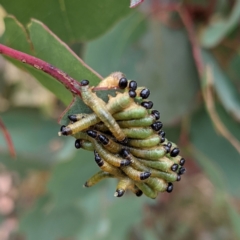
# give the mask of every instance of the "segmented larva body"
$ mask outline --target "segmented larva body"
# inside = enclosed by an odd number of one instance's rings
[[[88,85],[82,85],[80,89],[81,91],[82,98],[85,104],[90,107],[101,120],[108,128],[112,133],[117,140],[122,141],[126,138],[126,137],[122,130],[116,122],[116,121],[112,115],[108,110],[105,103],[102,99],[98,98],[96,94],[92,92]]]
[[[84,186],[90,187],[107,178],[115,178],[119,179],[114,196],[121,197],[128,190],[132,191],[137,197],[143,194],[151,198],[156,198],[159,192],[170,192],[174,189],[172,182],[179,181],[186,170],[183,166],[185,163],[185,159],[179,155],[180,151],[176,144],[171,142],[166,139],[165,133],[162,129],[163,125],[160,120],[160,114],[158,110],[152,109],[154,103],[148,99],[150,92],[146,87],[137,87],[137,82],[133,80],[127,80],[122,73],[116,72],[105,79],[95,88],[89,87],[89,80],[82,80],[80,88],[83,102],[94,111],[91,114],[81,113],[72,114],[68,116],[70,123],[66,126],[62,126],[59,135],[70,135],[76,138],[75,143],[75,147],[79,149],[82,148],[89,151],[94,151],[94,157],[95,161],[101,170],[89,179]],[[116,89],[115,96],[108,95],[108,101],[106,102],[99,98],[93,90],[102,91],[108,89]]]
[[[102,180],[106,178],[114,178],[114,175],[109,173],[109,172],[100,171],[98,172],[94,175],[87,181],[85,182],[84,187],[89,187],[93,186]]]

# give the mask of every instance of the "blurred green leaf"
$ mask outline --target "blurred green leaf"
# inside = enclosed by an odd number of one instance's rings
[[[48,191],[52,194],[54,202],[57,206],[61,206],[69,204],[79,198],[82,198],[92,190],[83,187],[83,184],[94,174],[99,170],[94,160],[93,154],[92,152],[88,152],[84,150],[78,150],[74,149],[74,138],[72,138],[72,150],[75,154],[75,157],[69,161],[58,164],[53,170],[52,175],[48,183]]]
[[[151,91],[151,100],[156,104],[154,108],[160,109],[163,122],[173,123],[187,113],[193,108],[195,95],[199,87],[197,74],[192,56],[188,38],[185,31],[181,29],[171,29],[165,26],[160,22],[152,19],[147,23],[143,15],[136,12],[120,22],[114,29],[98,39],[91,42],[87,45],[84,59],[90,65],[104,76],[112,72],[120,69],[128,78],[137,80],[138,84],[148,87]],[[107,56],[104,61],[101,60],[103,56]]]
[[[240,238],[240,227],[239,229],[240,223],[240,216],[236,208],[230,204],[227,205],[228,209],[229,215],[232,225],[233,228],[237,238]]]
[[[208,114],[202,109],[193,116],[191,127],[191,141],[197,150],[194,157],[198,160],[199,164],[203,167],[204,171],[208,174],[210,178],[215,184],[218,187],[222,190],[226,188],[229,192],[235,196],[240,196],[239,174],[240,164],[240,158],[239,154],[231,144],[224,138],[218,135],[213,127],[213,124],[209,118]],[[218,106],[217,111],[221,119],[225,125],[238,140],[240,139],[240,129],[238,124],[232,120],[220,106]]]
[[[211,54],[206,51],[203,50],[202,53],[203,60],[207,67],[208,66],[209,66],[212,72],[213,77],[213,81],[214,87],[222,104],[226,110],[227,111],[237,120],[240,122],[240,96],[237,90],[233,84],[227,76],[223,71],[218,65],[217,62]]]
[[[76,41],[86,41],[102,34],[110,28],[120,19],[127,15],[130,11],[134,11],[129,8],[129,0],[116,1],[108,0],[103,0],[99,1],[91,0],[86,1],[82,0],[74,1],[76,0],[62,0],[58,1],[52,0],[21,0],[17,1],[11,0],[1,0],[0,4],[4,7],[7,12],[17,17],[22,24],[26,25],[30,20],[32,18],[38,19],[48,26],[52,31],[64,41],[68,43]]]
[[[100,76],[92,70],[68,48],[69,47],[59,39],[48,29],[41,23],[33,19],[28,27],[29,37],[26,34],[26,30],[18,23],[16,19],[8,16],[5,20],[6,31],[2,39],[3,44],[18,50],[28,53],[37,57],[59,68],[64,71],[77,80],[88,79],[90,80],[91,84],[96,85],[100,80]],[[72,98],[72,94],[61,84],[53,78],[41,71],[37,70],[32,67],[25,65],[14,60],[10,60],[18,66],[26,70],[36,78],[41,84],[52,92],[61,100],[66,104],[69,104]],[[29,47],[28,41],[33,45],[33,49]],[[16,31],[18,33],[14,38],[13,35]]]
[[[232,11],[228,19],[222,19],[224,18],[218,19],[213,19],[209,26],[205,27],[205,28],[201,33],[200,38],[200,42],[203,47],[210,48],[214,47],[218,44],[239,24],[240,14],[240,1],[238,0],[237,0],[232,8]]]
[[[7,129],[9,132],[13,141],[17,156],[17,159],[15,160],[10,157],[8,153],[8,149],[4,138],[2,134],[0,134],[1,158],[1,162],[5,165],[12,169],[18,170],[21,173],[33,168],[40,169],[50,168],[49,167],[57,158],[59,151],[64,151],[64,145],[65,139],[58,137],[57,134],[59,127],[57,123],[51,120],[45,118],[38,110],[30,109],[25,109],[22,108],[9,111],[1,115],[1,117],[5,124]]]
[[[74,206],[68,206],[56,209],[48,202],[46,197],[38,199],[38,202],[32,210],[25,214],[25,216],[21,219],[20,224],[20,231],[26,234],[28,240],[44,240],[42,239],[53,240],[60,239],[70,237],[74,237],[81,226],[81,225],[84,220],[85,214],[78,208]]]

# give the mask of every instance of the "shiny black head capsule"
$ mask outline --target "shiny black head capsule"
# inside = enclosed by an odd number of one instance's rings
[[[167,189],[165,190],[169,193],[173,191],[173,184],[171,183],[169,183]]]
[[[93,130],[87,130],[86,132],[90,137],[95,138],[97,137],[97,132]]]
[[[131,164],[131,161],[127,159],[123,159],[125,160],[121,160],[120,166],[127,166]]]
[[[140,175],[140,180],[144,180],[150,177],[151,173],[149,172],[142,172]]]
[[[103,161],[99,155],[96,151],[94,151],[95,159],[95,160],[99,167],[103,166],[104,162]]]
[[[137,82],[132,80],[132,81],[129,82],[129,89],[133,90],[134,92],[137,88]]]
[[[166,153],[169,153],[170,152],[170,148],[166,145],[164,145],[164,147],[166,151]]]
[[[158,121],[156,122],[151,125],[151,126],[153,130],[158,131],[162,128],[163,125],[162,122]]]
[[[135,90],[129,90],[129,95],[131,98],[135,98],[136,96],[136,94]]]
[[[144,108],[149,109],[151,109],[153,106],[153,102],[151,101],[144,101],[146,102],[142,102],[141,104]]]
[[[144,193],[140,190],[139,190],[135,193],[137,197],[139,197]]]
[[[177,177],[177,181],[180,181],[181,180],[181,176],[179,174]]]
[[[179,153],[180,152],[179,148],[173,148],[173,149],[170,153],[171,158],[172,157],[176,157]]]
[[[160,141],[160,143],[164,143],[165,141],[165,137],[162,137]]]
[[[179,162],[179,163],[182,167],[185,163],[185,159],[183,158],[181,158]]]
[[[60,129],[61,134],[66,136],[70,134],[71,134],[71,129],[70,128],[65,126],[66,125],[62,125]]]
[[[148,89],[143,89],[140,93],[140,97],[142,97],[142,99],[147,99],[148,98],[150,94],[150,90]]]
[[[129,158],[130,155],[128,154],[130,154],[128,150],[124,148],[124,149],[121,150],[119,154],[124,158]]]
[[[68,115],[69,120],[73,122],[79,121],[78,120],[75,114],[71,115]]]
[[[170,142],[168,142],[167,145],[170,149],[172,147],[172,143]]]
[[[178,164],[174,164],[171,166],[171,170],[175,172],[178,170]]]
[[[157,120],[159,120],[160,119],[160,115],[159,111],[155,110],[152,110],[151,113],[155,118]]]
[[[121,189],[117,189],[114,195],[114,196],[118,197],[122,197],[124,195],[125,191],[126,190]]]
[[[107,145],[109,143],[109,139],[105,136],[101,134],[99,136],[98,134],[98,139],[103,145]]]
[[[78,138],[75,142],[75,148],[80,149],[82,146],[80,138],[79,140]]]
[[[85,86],[89,85],[89,81],[87,80],[83,80],[80,82],[81,86]]]
[[[183,175],[186,171],[187,170],[183,167],[182,166],[179,170],[178,174],[181,175]]]
[[[160,136],[165,137],[165,132],[162,130],[161,129],[158,133]]]
[[[123,78],[120,79],[118,85],[120,89],[125,89],[126,88],[128,84],[128,80],[127,79],[123,77]]]

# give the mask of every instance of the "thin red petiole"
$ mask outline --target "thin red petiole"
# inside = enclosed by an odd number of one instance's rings
[[[16,153],[14,147],[11,137],[4,124],[2,120],[1,119],[0,117],[0,128],[2,131],[7,143],[9,149],[10,155],[14,158],[16,157]]]
[[[0,44],[0,54],[3,54],[9,57],[17,60],[22,62],[22,63],[30,65],[37,69],[42,71],[50,75],[61,83],[74,94],[81,96],[81,93],[79,89],[80,83],[76,80],[71,77],[66,73],[52,65],[42,60],[35,57],[19,51],[15,50],[4,45]]]

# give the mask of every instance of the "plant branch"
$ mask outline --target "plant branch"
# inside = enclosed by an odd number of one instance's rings
[[[11,156],[15,158],[16,156],[16,155],[13,143],[11,139],[11,137],[4,124],[2,120],[1,119],[0,117],[0,128],[2,131],[7,143],[9,150]]]
[[[35,57],[19,51],[15,50],[4,45],[0,44],[0,54],[2,54],[22,62],[22,63],[27,64],[50,75],[65,86],[68,90],[70,90],[73,94],[81,96],[81,93],[79,88],[80,84],[79,82],[71,77],[66,73],[52,65],[42,60]]]

